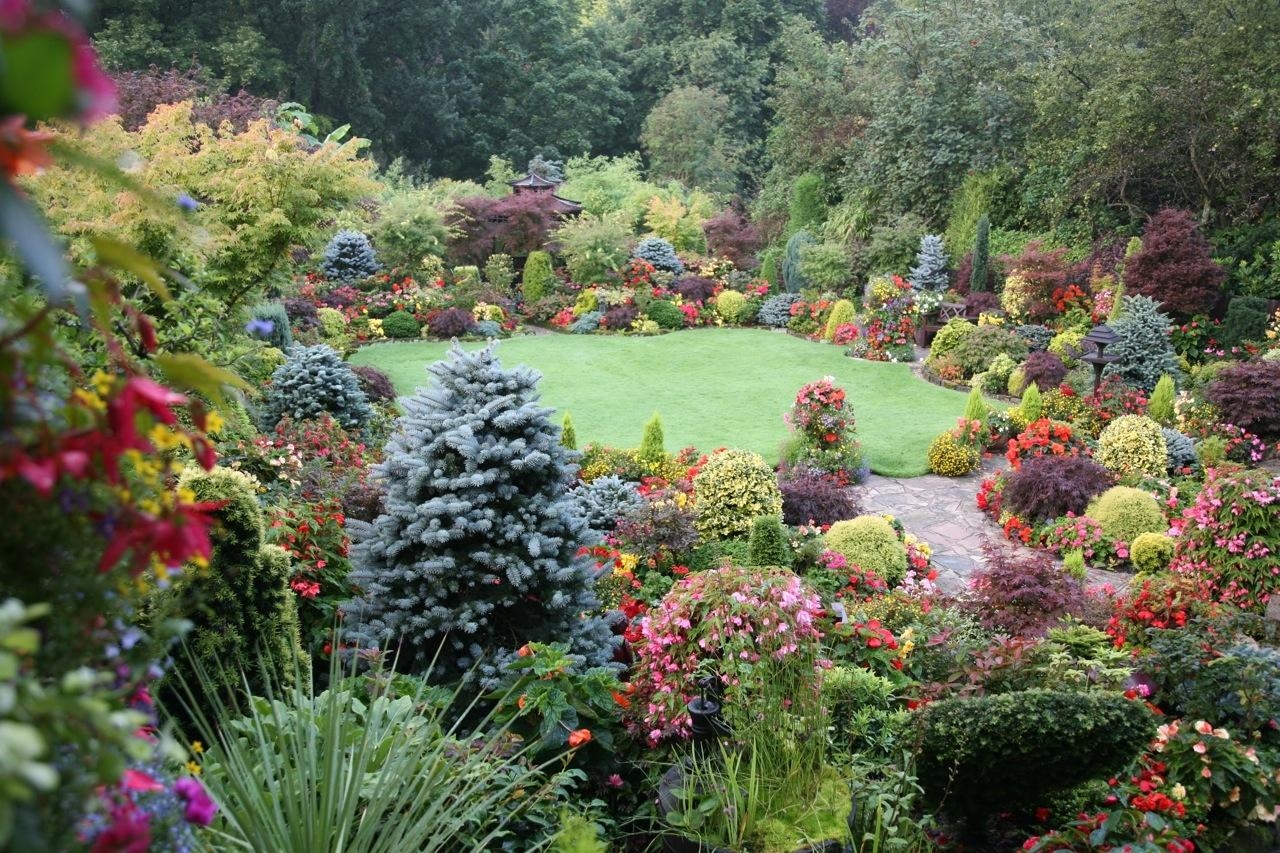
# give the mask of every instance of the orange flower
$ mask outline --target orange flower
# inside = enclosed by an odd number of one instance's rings
[[[28,131],[23,125],[23,116],[12,116],[0,122],[0,172],[7,176],[12,176],[32,173],[49,165],[51,158],[44,145],[55,138],[52,133]]]
[[[531,655],[532,651],[527,643],[520,648],[517,653],[519,657],[527,657]]]
[[[568,745],[572,748],[576,748],[591,741],[592,735],[589,729],[583,728],[571,732],[568,737]]]
[[[625,696],[614,690],[612,694],[615,703],[624,710],[629,708],[632,702]]]
[[[518,709],[522,710],[525,708],[527,700],[527,696],[522,694],[522,695],[518,697],[517,704]]]

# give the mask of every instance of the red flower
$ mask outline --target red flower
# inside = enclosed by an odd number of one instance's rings
[[[591,741],[592,737],[592,733],[589,729],[583,728],[571,732],[568,737],[568,745],[572,748],[576,748]]]

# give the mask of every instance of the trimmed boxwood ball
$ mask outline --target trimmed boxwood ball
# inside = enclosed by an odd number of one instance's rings
[[[674,303],[666,300],[654,300],[648,304],[644,313],[661,328],[673,330],[682,328],[684,324],[684,315]],[[729,294],[734,291],[725,291]]]
[[[930,471],[941,476],[956,477],[967,475],[979,467],[981,457],[977,450],[963,443],[948,431],[938,435],[931,444],[928,451],[928,461]]]
[[[361,430],[372,416],[372,410],[353,370],[331,347],[322,344],[309,347],[294,347],[285,363],[273,371],[271,384],[265,390],[261,409],[260,428],[269,432],[286,415],[297,421],[313,418],[328,412],[345,430]]]
[[[725,538],[749,533],[754,519],[762,515],[782,515],[782,499],[773,470],[758,453],[738,449],[726,449],[713,454],[693,480],[695,502],[699,513],[697,530],[705,538]]]
[[[1173,538],[1163,533],[1148,532],[1138,535],[1130,546],[1130,560],[1136,571],[1151,574],[1161,572],[1168,567],[1174,555],[1176,542]]]
[[[1122,415],[1107,424],[1099,436],[1096,457],[1099,462],[1123,478],[1139,478],[1143,476],[1161,476],[1166,472],[1168,465],[1167,447],[1162,429],[1156,421],[1142,415]]]
[[[828,548],[841,554],[851,563],[867,571],[872,571],[892,587],[901,582],[907,570],[907,558],[905,546],[899,539],[895,530],[884,517],[876,515],[865,515],[854,519],[835,522],[824,536]]]
[[[1030,690],[996,695],[950,698],[931,703],[918,714],[920,736],[916,758],[916,774],[930,801],[967,820],[971,831],[980,831],[984,818],[995,812],[1041,805],[1046,794],[1071,788],[1086,781],[1117,774],[1144,749],[1155,732],[1155,719],[1144,703],[1114,693]]]
[[[1143,533],[1151,532],[1164,533],[1169,525],[1155,497],[1148,492],[1128,486],[1115,486],[1105,492],[1088,505],[1085,513],[1100,523],[1104,534],[1111,540],[1132,543]]]
[[[416,339],[419,335],[421,327],[413,315],[405,311],[395,311],[383,319],[382,324],[383,333],[389,338],[398,339]]]
[[[746,296],[738,291],[725,289],[715,297],[715,308],[718,316],[727,323],[734,324],[741,322],[740,317],[747,302]]]

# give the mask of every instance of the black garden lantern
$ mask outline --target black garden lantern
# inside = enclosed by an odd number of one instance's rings
[[[1092,365],[1095,373],[1094,384],[1094,395],[1097,396],[1100,390],[1102,375],[1106,366],[1118,360],[1120,356],[1105,353],[1105,347],[1116,343],[1121,339],[1107,324],[1102,324],[1095,327],[1082,339],[1086,345],[1092,345],[1092,349],[1086,348],[1086,353],[1082,356],[1082,360]]]
[[[729,733],[729,729],[721,714],[723,698],[723,683],[717,675],[709,675],[698,680],[700,695],[691,700],[687,706],[691,718],[692,738],[695,750],[704,747]]]

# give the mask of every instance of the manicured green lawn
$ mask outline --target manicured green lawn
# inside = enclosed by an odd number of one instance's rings
[[[787,431],[782,419],[800,385],[829,375],[848,392],[854,406],[859,436],[874,472],[895,476],[913,476],[927,473],[926,455],[929,442],[940,432],[952,427],[965,408],[965,395],[914,378],[908,365],[865,362],[844,357],[840,348],[759,329],[705,329],[651,337],[548,335],[518,337],[499,343],[498,354],[504,365],[526,364],[541,372],[543,403],[572,414],[580,446],[592,440],[622,447],[638,446],[644,422],[656,411],[661,414],[669,451],[691,444],[705,451],[726,445],[754,450],[774,462]],[[387,372],[404,395],[426,381],[425,366],[446,354],[446,342],[384,343],[360,349],[351,362],[374,365]]]

